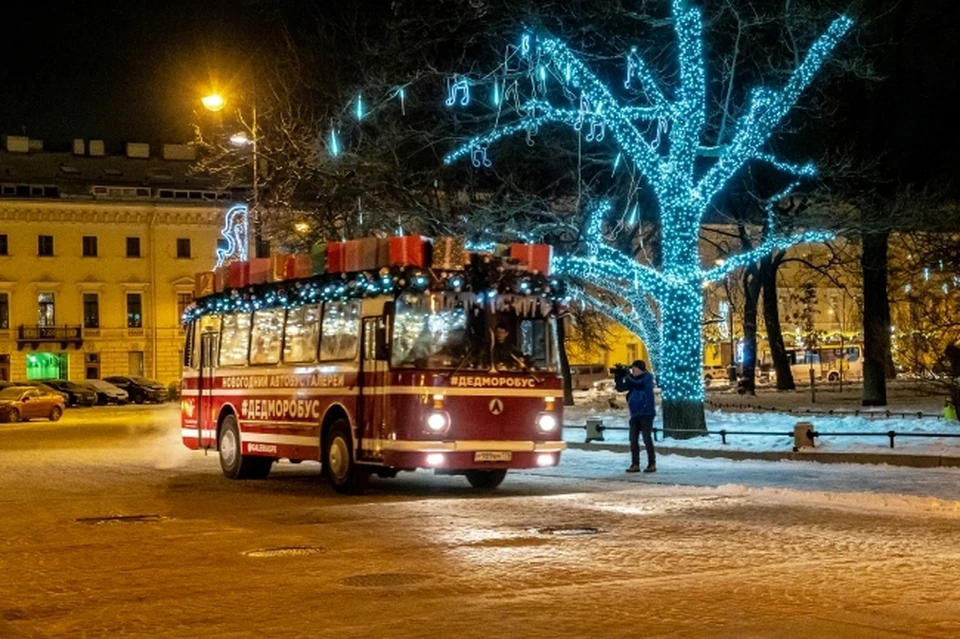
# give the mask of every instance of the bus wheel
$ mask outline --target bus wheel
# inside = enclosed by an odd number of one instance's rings
[[[273,459],[265,457],[242,455],[241,442],[236,417],[232,414],[226,416],[222,424],[218,444],[219,458],[222,471],[225,476],[231,479],[263,479],[268,475],[272,467]]]
[[[507,469],[498,469],[496,470],[474,470],[466,471],[465,476],[472,487],[481,490],[492,490],[498,487],[503,481],[507,473]]]
[[[325,438],[325,447],[323,453],[323,469],[328,479],[336,492],[343,494],[358,494],[362,491],[369,473],[358,467],[353,458],[352,451],[352,440],[348,422],[341,418],[333,422]]]
[[[831,372],[828,376],[828,381],[833,382],[839,381],[839,373],[835,372]]]

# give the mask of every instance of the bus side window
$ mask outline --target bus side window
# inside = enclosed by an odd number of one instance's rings
[[[250,364],[275,364],[279,363],[282,341],[282,334],[284,322],[284,309],[279,308],[259,310],[254,313],[251,335]]]
[[[321,309],[320,304],[303,306],[288,311],[286,320],[283,351],[283,362],[288,363],[310,363],[316,361],[317,352],[320,339],[320,325]]]
[[[251,317],[249,313],[240,313],[222,316],[221,342],[219,352],[219,366],[230,366],[243,365],[247,363],[249,342]]]
[[[351,360],[356,358],[358,352],[360,325],[360,304],[357,300],[349,302],[328,302],[324,304],[321,328],[320,361]]]
[[[851,347],[847,349],[847,361],[852,363],[859,361],[860,357],[860,349],[857,347]]]

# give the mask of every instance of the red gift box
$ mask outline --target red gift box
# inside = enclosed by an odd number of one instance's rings
[[[270,282],[278,282],[296,278],[295,267],[295,261],[293,255],[275,255],[271,257]]]
[[[245,287],[249,285],[250,266],[249,262],[243,261],[236,261],[230,263],[227,268],[224,284],[226,288],[236,289]]]
[[[249,261],[249,284],[258,284],[267,282],[269,278],[271,269],[271,258],[254,258]]]
[[[314,273],[314,265],[312,256],[308,254],[299,254],[292,256],[294,264],[294,278],[304,278],[311,277]]]
[[[380,265],[380,247],[383,241],[377,238],[366,238],[357,240],[349,240],[344,243],[345,262],[344,271],[352,272],[377,269]]]
[[[216,292],[215,283],[215,273],[211,271],[212,272],[203,272],[195,274],[195,280],[194,297],[197,298],[212,294]]]
[[[439,237],[433,243],[432,266],[437,269],[456,270],[462,270],[469,261],[469,256],[466,251],[464,238],[460,237]]]
[[[226,289],[227,276],[227,265],[214,269],[214,288],[215,292],[221,292]]]
[[[326,272],[342,272],[346,270],[345,254],[345,242],[331,242],[326,244]]]
[[[430,250],[431,246],[428,238],[419,236],[406,236],[404,237],[391,237],[388,241],[388,252],[389,260],[387,265],[414,266],[425,268],[429,266]]]
[[[546,275],[550,273],[550,266],[552,258],[552,246],[543,244],[521,244],[515,243],[510,245],[510,257],[520,262],[525,269]]]

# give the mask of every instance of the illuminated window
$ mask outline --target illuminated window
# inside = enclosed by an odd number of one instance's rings
[[[142,305],[142,295],[139,293],[127,293],[126,297],[127,303],[127,328],[143,328]]]
[[[282,343],[283,339],[284,309],[268,309],[266,310],[259,310],[254,313],[251,335],[250,364],[275,364],[279,362]]]
[[[247,363],[250,331],[250,324],[251,316],[247,313],[227,315],[222,316],[221,340],[219,356],[219,365],[224,366],[231,366],[243,365]]]
[[[286,321],[283,354],[283,362],[288,363],[308,363],[316,360],[320,329],[320,305],[307,305],[288,311]]]
[[[340,360],[351,360],[355,358],[358,352],[360,319],[360,302],[351,302],[329,302],[324,305],[322,324],[322,333],[320,351],[320,357],[321,361]]]
[[[83,293],[83,324],[84,328],[93,329],[99,328],[99,296],[95,293]]]

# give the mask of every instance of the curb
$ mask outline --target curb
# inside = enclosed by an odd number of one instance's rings
[[[842,453],[820,452],[814,450],[799,452],[753,451],[702,449],[657,445],[656,450],[659,454],[716,459],[775,461],[799,461],[838,464],[843,463],[885,465],[921,468],[934,468],[943,467],[960,468],[960,457],[951,456],[869,453]],[[616,443],[591,443],[567,442],[567,448],[590,451],[605,450],[615,452],[629,452],[629,445]]]

